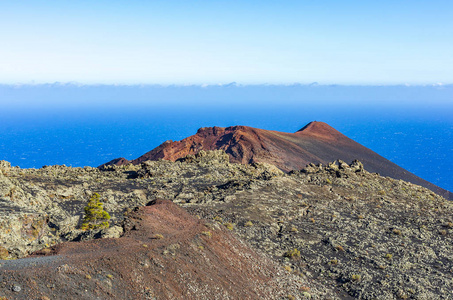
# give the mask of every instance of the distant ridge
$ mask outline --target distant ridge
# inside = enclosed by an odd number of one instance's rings
[[[230,157],[231,162],[244,164],[258,162],[264,162],[272,164],[284,171],[300,170],[310,163],[320,163],[325,164],[339,159],[350,162],[358,158],[364,165],[366,170],[396,179],[404,180],[427,188],[447,199],[453,200],[453,193],[439,187],[411,173],[344,135],[324,122],[313,121],[294,133],[288,133],[259,129],[246,126],[216,127],[200,128],[196,134],[179,141],[167,141],[136,159],[131,161],[121,158],[113,160],[101,166],[109,165],[138,164],[148,160],[156,160],[161,159],[174,161],[189,154],[195,154],[202,150],[224,150]]]

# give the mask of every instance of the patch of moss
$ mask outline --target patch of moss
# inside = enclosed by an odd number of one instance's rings
[[[9,253],[7,249],[1,246],[0,247],[0,260],[4,260],[8,259],[9,255]]]

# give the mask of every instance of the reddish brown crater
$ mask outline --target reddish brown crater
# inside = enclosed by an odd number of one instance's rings
[[[284,171],[297,170],[304,168],[308,163],[327,163],[339,159],[350,162],[358,158],[364,165],[366,170],[396,179],[400,179],[426,187],[448,199],[453,199],[453,194],[422,179],[395,164],[369,149],[359,144],[325,123],[315,121],[308,124],[295,133],[288,133],[259,129],[246,126],[234,126],[225,128],[217,127],[200,128],[196,134],[179,141],[168,141],[131,162],[135,165],[147,160],[155,160],[162,159],[174,161],[189,154],[195,154],[202,150],[224,150],[230,157],[230,162],[241,163],[266,162],[274,165]]]

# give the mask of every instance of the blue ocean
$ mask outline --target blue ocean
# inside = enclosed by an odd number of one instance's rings
[[[57,83],[44,85],[0,85],[0,160],[6,160],[23,168],[38,168],[45,165],[62,164],[70,166],[97,166],[118,157],[136,158],[167,140],[179,140],[196,133],[199,127],[242,125],[287,132],[295,132],[311,121],[323,121],[360,143],[415,174],[441,187],[453,191],[453,86],[358,86],[288,85],[284,86],[272,85],[240,86],[236,84],[212,86],[112,86],[108,85],[90,86]]]

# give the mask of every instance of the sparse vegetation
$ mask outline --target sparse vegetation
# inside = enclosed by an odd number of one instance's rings
[[[295,248],[292,250],[287,251],[284,255],[285,257],[294,258],[299,258],[301,254],[300,255],[300,251],[296,248]]]
[[[100,200],[100,196],[98,193],[94,193],[90,199],[87,205],[84,209],[85,213],[82,223],[81,230],[91,230],[100,228],[100,229],[109,227],[109,221],[111,217],[103,208],[104,204]]]
[[[351,274],[351,281],[353,281],[357,282],[361,280],[361,275],[357,274],[353,274],[352,276]]]
[[[248,221],[243,225],[246,227],[252,227],[253,225],[254,224],[250,221]]]
[[[212,236],[212,233],[209,231],[204,231],[200,233],[208,237],[209,238],[213,237]]]
[[[232,230],[234,230],[234,224],[229,222],[225,223],[224,224],[224,225],[227,229]]]
[[[8,250],[1,246],[0,247],[0,260],[5,260],[9,257],[9,253]]]
[[[397,291],[401,289],[411,299],[417,299],[427,295],[436,300],[440,290],[450,290],[452,264],[451,260],[453,232],[453,204],[414,185],[365,172],[357,173],[346,170],[314,169],[313,173],[295,172],[274,177],[271,181],[257,178],[257,169],[251,166],[214,164],[208,166],[214,170],[209,180],[200,175],[211,171],[205,166],[160,161],[121,169],[112,168],[115,172],[89,171],[98,177],[105,176],[105,181],[117,185],[117,189],[106,191],[109,201],[107,208],[115,223],[109,226],[121,226],[123,220],[130,222],[122,228],[141,234],[143,228],[135,217],[136,204],[145,204],[154,197],[173,198],[195,216],[201,216],[199,223],[205,231],[195,236],[188,249],[195,255],[209,257],[213,246],[222,241],[222,227],[233,221],[239,227],[234,235],[244,239],[253,247],[265,253],[280,265],[279,274],[287,273],[283,267],[294,275],[300,276],[297,289],[281,291],[284,297],[290,294],[304,300],[300,286],[310,285],[313,299],[332,299],[329,289],[339,283],[338,290],[370,299],[382,292],[383,299],[398,299]],[[85,171],[63,170],[58,175],[59,182],[52,178],[41,179],[40,170],[35,170],[34,188],[24,179],[19,179],[13,169],[10,175],[18,181],[15,200],[18,204],[36,207],[45,204],[60,216],[68,216],[68,208],[81,212],[86,203],[80,204],[77,196],[88,190],[101,191],[101,187]],[[34,249],[59,243],[59,236],[67,236],[71,239],[79,235],[93,237],[97,232],[80,232],[66,226],[55,217],[50,219],[52,227],[30,222],[14,231],[5,219],[0,219],[4,241],[13,235],[20,238],[22,232],[28,233],[21,249]],[[166,254],[166,261],[180,261],[179,255],[173,256],[175,251],[164,246],[174,241],[172,236],[154,228],[149,238],[163,238],[152,233],[165,233],[165,240],[160,241],[140,240],[138,245],[141,251],[149,252],[141,245],[158,243]],[[164,174],[151,179],[129,180],[126,176],[145,171],[151,174]],[[75,184],[67,194],[75,197],[60,195],[66,184],[64,176],[76,176]],[[89,282],[85,280],[86,269],[79,278],[92,285],[102,281],[98,274]],[[155,194],[146,194],[147,199],[141,197],[145,187],[160,192]],[[153,266],[164,262],[144,260],[142,266]],[[38,195],[33,200],[25,198],[22,192]],[[113,269],[108,269],[115,274],[115,279],[121,280],[121,273]],[[295,247],[300,251],[300,257],[289,254]],[[334,185],[326,185],[326,178],[336,181]],[[230,174],[231,169],[236,175],[225,178],[223,173]],[[40,237],[30,244],[29,237]],[[21,214],[29,220],[31,213]],[[9,244],[10,255],[16,255]],[[215,236],[215,243],[207,238]],[[431,285],[425,282],[428,275]],[[209,193],[200,193],[209,188]],[[387,195],[378,195],[381,190]],[[10,192],[9,186],[3,193]],[[47,250],[39,250],[41,255]],[[125,220],[123,214],[128,211]],[[25,176],[32,176],[25,171]],[[33,215],[32,220],[39,220]]]

